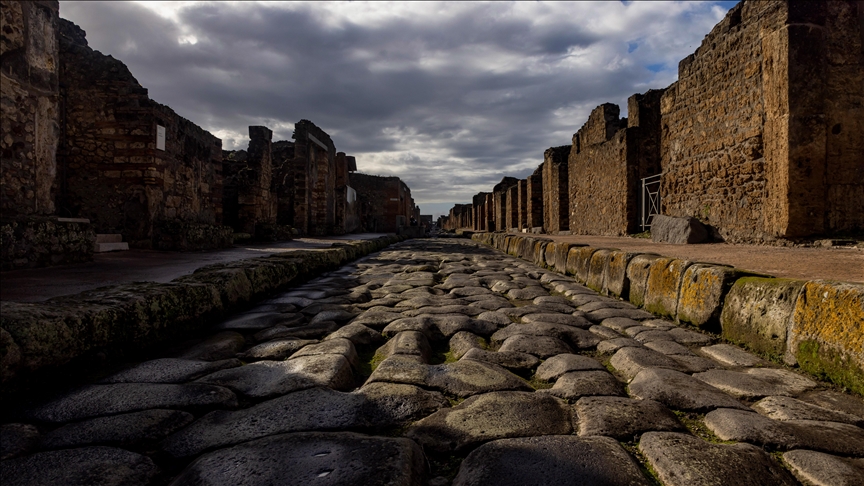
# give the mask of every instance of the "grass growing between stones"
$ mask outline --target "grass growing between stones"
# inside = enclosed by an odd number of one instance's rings
[[[364,382],[386,357],[380,354],[378,354],[374,348],[363,350],[358,350],[358,354],[360,365],[358,371]]]
[[[718,444],[734,444],[734,441],[726,441],[722,440],[711,431],[704,423],[705,414],[701,414],[690,412],[674,411],[673,412],[684,426],[694,435],[711,443]]]
[[[462,462],[465,458],[465,456],[451,454],[449,455],[439,455],[427,456],[430,473],[429,478],[443,477],[447,479],[446,484],[450,484],[457,474]]]
[[[638,448],[638,444],[634,441],[628,442],[619,442],[622,447],[635,458],[636,462],[646,479],[654,486],[663,486],[656,471],[641,452]]]
[[[439,341],[431,343],[432,353],[429,364],[434,365],[438,364],[453,363],[458,360],[449,348],[449,343],[446,341]]]
[[[548,389],[553,387],[554,383],[547,382],[536,378],[536,376],[532,376],[530,379],[526,380],[531,387],[535,390]]]

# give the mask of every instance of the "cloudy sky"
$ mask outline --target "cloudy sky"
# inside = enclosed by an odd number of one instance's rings
[[[290,139],[294,122],[306,118],[330,133],[338,150],[356,156],[360,172],[402,177],[424,214],[439,214],[491,187],[506,175],[524,178],[538,166],[545,148],[567,144],[595,106],[605,102],[618,103],[626,117],[626,98],[634,93],[665,87],[677,78],[677,61],[696,50],[702,39],[736,2],[691,2],[649,1],[617,2],[417,3],[141,2],[61,1],[60,14],[85,29],[90,47],[122,60],[152,97],[221,138],[225,149],[247,148],[249,125],[265,125],[274,130],[274,140]]]

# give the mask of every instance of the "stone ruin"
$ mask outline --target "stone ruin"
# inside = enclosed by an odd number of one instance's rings
[[[3,270],[91,260],[97,234],[118,234],[133,248],[168,250],[200,250],[232,246],[236,235],[263,241],[286,239],[298,234],[323,236],[363,230],[362,221],[382,221],[368,231],[397,231],[420,216],[406,185],[397,178],[362,178],[362,192],[351,187],[350,176],[358,170],[355,158],[337,150],[329,135],[309,120],[296,122],[292,141],[272,141],[272,130],[262,126],[249,127],[250,141],[247,151],[223,151],[220,139],[152,99],[122,62],[89,48],[83,29],[60,17],[58,1],[19,2],[3,0],[2,5],[2,121],[0,195]],[[369,202],[379,193],[390,193],[395,186],[401,202],[376,209]]]
[[[667,88],[634,95],[628,99],[628,118],[620,118],[619,106],[607,103],[595,108],[584,125],[574,135],[571,145],[546,150],[543,163],[525,181],[526,190],[517,192],[519,209],[524,206],[527,218],[497,219],[497,228],[475,216],[472,230],[527,231],[542,226],[545,233],[588,234],[617,236],[641,232],[641,179],[659,174],[661,213],[668,216],[696,218],[709,227],[716,238],[731,242],[759,242],[826,235],[859,235],[864,229],[864,51],[864,9],[859,2],[836,0],[820,2],[743,0],[706,36],[698,50],[680,62],[678,80]],[[474,214],[483,213],[484,200],[473,199]],[[537,210],[539,200],[531,194],[543,192],[542,211]]]

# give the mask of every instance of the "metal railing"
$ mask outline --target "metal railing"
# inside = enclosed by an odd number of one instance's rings
[[[650,227],[653,216],[660,213],[661,202],[660,191],[662,173],[652,176],[641,179],[642,184],[641,195],[641,228],[643,232]]]

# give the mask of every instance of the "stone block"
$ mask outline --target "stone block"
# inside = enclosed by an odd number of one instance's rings
[[[745,277],[737,280],[727,294],[720,318],[722,336],[730,341],[741,344],[746,344],[748,348],[779,358],[785,355],[789,325],[798,295],[806,282],[795,280],[752,277]]]
[[[545,241],[536,241],[534,244],[534,248],[533,263],[541,267],[544,267],[546,263],[545,260],[545,247],[551,242],[543,240]]]
[[[584,284],[587,279],[591,258],[597,248],[589,247],[580,247],[570,250],[565,268],[568,274],[572,274],[579,282]]]
[[[709,233],[706,227],[695,218],[689,217],[680,218],[661,215],[654,215],[651,225],[651,231],[652,241],[657,242],[677,244],[690,244],[706,242],[709,238]]]
[[[611,250],[604,272],[602,293],[606,295],[610,295],[624,299],[629,299],[630,281],[627,275],[627,268],[630,262],[637,254],[618,250]]]
[[[600,249],[593,253],[588,263],[588,270],[585,283],[586,286],[598,292],[603,292],[606,270],[611,254],[615,250],[607,249]]]
[[[658,315],[674,318],[677,314],[678,294],[685,271],[691,265],[691,261],[662,257],[652,262],[649,271],[643,308],[648,311]]]
[[[811,281],[804,285],[795,301],[786,349],[786,362],[795,360],[802,369],[818,376],[824,376],[837,384],[864,395],[864,284]]]
[[[558,243],[553,241],[553,242],[548,243],[545,249],[544,254],[545,263],[548,268],[553,269],[555,268],[556,260],[556,250],[558,246],[563,246],[566,244]]]
[[[653,262],[661,257],[655,254],[640,254],[633,257],[627,266],[626,277],[630,285],[628,297],[631,303],[637,306],[641,306],[644,304],[649,272]]]
[[[719,321],[726,295],[731,287],[737,279],[745,274],[731,267],[709,264],[697,263],[689,267],[684,274],[678,299],[677,320],[686,323],[715,332],[719,332]]]

